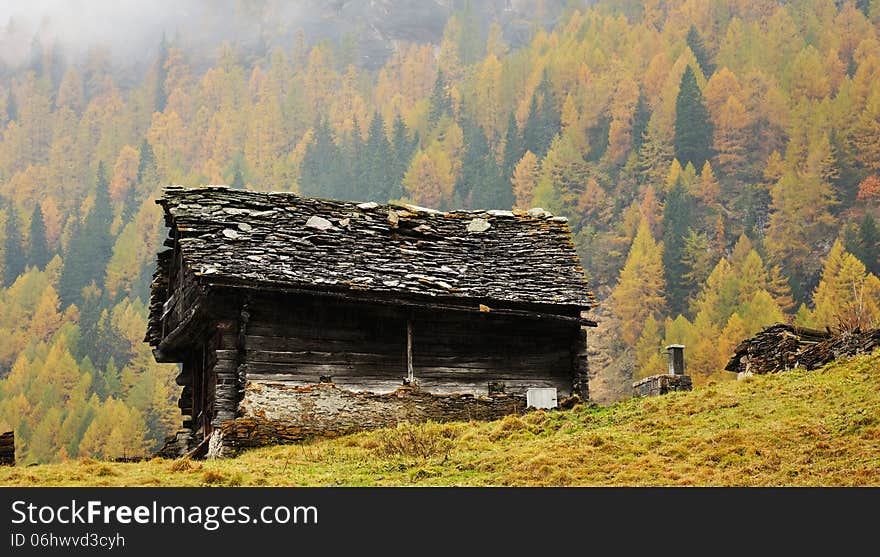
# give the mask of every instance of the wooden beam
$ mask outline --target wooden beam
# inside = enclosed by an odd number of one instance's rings
[[[180,361],[175,353],[175,348],[187,340],[195,337],[200,327],[204,325],[202,322],[203,313],[201,305],[199,304],[190,309],[174,330],[164,336],[154,351],[154,355],[158,361],[167,363]],[[162,360],[158,360],[161,356]]]
[[[413,341],[412,320],[407,318],[407,380],[408,384],[412,384],[414,380],[413,356],[412,347]]]
[[[364,294],[355,294],[339,291],[326,291],[295,288],[271,284],[257,283],[250,285],[222,282],[209,282],[207,287],[223,287],[257,292],[272,291],[302,295],[327,297],[362,303],[371,303],[379,305],[388,305],[412,308],[471,313],[484,313],[528,319],[561,321],[584,326],[593,327],[598,326],[596,321],[576,316],[572,316],[542,311],[536,311],[493,307],[482,304],[476,299],[469,300],[471,305],[453,305],[436,302],[425,302],[402,298],[390,298],[371,296]],[[565,306],[571,309],[573,306]]]

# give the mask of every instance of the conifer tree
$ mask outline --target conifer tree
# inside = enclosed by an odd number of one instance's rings
[[[344,137],[340,147],[339,173],[335,177],[329,196],[338,199],[356,200],[363,199],[366,194],[363,181],[364,175],[367,168],[366,159],[366,151],[359,124],[356,119],[349,134]]]
[[[139,155],[136,179],[136,194],[131,194],[127,196],[123,214],[126,220],[129,220],[134,214],[140,204],[146,196],[153,192],[160,183],[159,171],[154,151],[148,140],[144,138],[139,148]]]
[[[638,153],[640,172],[642,176],[642,181],[651,184],[655,184],[659,186],[666,175],[674,158],[674,148],[672,138],[662,119],[660,111],[655,111],[650,115],[642,136]]]
[[[514,199],[510,182],[503,179],[499,169],[482,128],[471,120],[466,120],[462,125],[465,142],[465,149],[462,161],[462,169],[456,182],[455,192],[458,197],[458,201],[463,202],[465,207],[489,209],[495,208],[508,209],[513,206]]]
[[[868,328],[876,326],[880,320],[880,280],[874,275],[868,272],[861,262],[845,250],[841,241],[837,240],[830,251],[823,268],[820,281],[813,294],[812,300],[815,308],[812,315],[814,325],[848,329],[858,327]]]
[[[676,101],[676,112],[674,146],[675,156],[684,167],[689,162],[693,164],[695,168],[702,168],[704,164],[712,155],[713,127],[693,70],[688,65],[681,79],[679,92]]]
[[[418,145],[418,139],[411,141],[409,138],[406,126],[399,112],[397,113],[392,126],[392,137],[390,146],[392,157],[389,163],[389,188],[387,194],[387,199],[392,200],[399,199],[403,194],[403,188],[402,184],[403,178],[407,170],[414,151]]]
[[[329,197],[337,188],[338,177],[341,169],[339,150],[333,140],[331,131],[327,120],[323,118],[315,130],[313,141],[307,147],[303,160],[300,181],[302,195],[312,196]]]
[[[523,147],[535,153],[539,158],[543,158],[549,149],[553,140],[561,128],[561,116],[556,107],[554,97],[549,81],[545,75],[542,81],[533,95],[530,106],[528,116],[523,129]]]
[[[25,270],[27,262],[27,258],[23,244],[18,213],[13,203],[8,203],[6,207],[5,239],[4,246],[3,285],[8,286],[12,284]]]
[[[367,141],[364,150],[364,167],[362,173],[367,199],[383,202],[389,201],[392,188],[391,183],[392,158],[391,147],[388,141],[384,123],[380,114],[375,112],[371,121]]]
[[[31,219],[29,239],[28,265],[42,269],[51,258],[46,236],[45,224],[40,204],[36,203]]]
[[[110,230],[113,219],[113,210],[110,202],[108,182],[103,162],[99,162],[96,177],[96,182],[93,205],[81,227],[70,242],[59,284],[59,293],[65,305],[81,302],[81,289],[92,282],[99,285],[104,283],[104,274],[108,261],[112,255],[113,241]]]
[[[870,214],[866,213],[862,221],[859,225],[858,234],[858,238],[855,255],[866,267],[868,271],[876,275],[880,276],[880,233],[875,220]]]
[[[245,184],[240,165],[236,163],[235,169],[232,180],[230,186],[235,189],[245,189]]]
[[[520,161],[516,164],[513,175],[510,181],[514,185],[513,192],[515,197],[516,207],[520,209],[530,209],[533,205],[534,192],[540,177],[540,165],[536,156],[527,150]]]
[[[668,193],[664,204],[662,224],[663,228],[663,243],[664,247],[663,258],[666,286],[666,300],[672,314],[684,312],[684,304],[692,285],[688,278],[689,269],[685,261],[686,249],[686,241],[695,211],[695,202],[685,187],[680,176]]]
[[[614,313],[621,319],[621,338],[630,346],[635,346],[644,324],[649,316],[660,317],[665,309],[665,285],[662,260],[663,245],[655,242],[645,221],[640,224],[618,281],[611,295]]]
[[[645,377],[664,372],[662,358],[660,350],[662,341],[660,324],[653,315],[649,315],[645,322],[638,341],[635,348],[636,361],[638,365],[638,377]]]
[[[714,73],[714,66],[709,63],[709,56],[707,52],[702,38],[694,25],[691,25],[686,36],[686,41],[702,71],[704,76],[708,78]]]
[[[142,142],[139,149],[139,157],[137,173],[137,183],[150,185],[149,180],[158,174],[155,154],[149,141],[145,138]]]
[[[507,130],[505,136],[502,164],[502,175],[506,180],[510,180],[513,176],[514,170],[517,164],[522,158],[526,151],[522,137],[519,130],[514,112],[511,112],[508,119]]]
[[[437,123],[443,116],[452,116],[452,101],[444,75],[443,70],[439,69],[429,101],[429,122],[433,125]]]

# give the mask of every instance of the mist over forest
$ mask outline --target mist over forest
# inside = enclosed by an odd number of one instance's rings
[[[502,22],[507,38],[515,47],[527,41],[534,22],[551,27],[566,9],[589,3],[584,1],[566,2],[559,0],[378,0],[301,0],[295,1],[263,0],[158,0],[147,2],[136,0],[36,0],[28,2],[9,2],[0,7],[0,61],[7,72],[33,62],[43,49],[54,49],[70,62],[82,62],[92,50],[106,54],[118,69],[144,71],[158,53],[160,37],[165,36],[187,52],[194,61],[205,64],[216,57],[220,43],[229,42],[243,53],[258,56],[276,47],[291,49],[299,31],[309,43],[328,41],[358,52],[352,56],[352,63],[378,70],[400,42],[439,43],[448,18],[457,11],[464,11],[485,31],[493,20]]]

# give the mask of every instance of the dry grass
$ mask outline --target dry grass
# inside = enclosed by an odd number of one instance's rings
[[[426,459],[441,455],[445,461],[454,446],[453,440],[458,436],[456,430],[451,425],[425,424],[414,425],[407,423],[403,423],[394,428],[383,429],[375,433],[375,443],[374,450],[379,456],[384,458],[407,457]],[[357,446],[356,444],[343,441],[344,446]]]
[[[676,393],[653,399],[634,400],[605,407],[579,407],[567,412],[538,411],[493,422],[411,425],[296,445],[255,450],[234,459],[218,461],[161,460],[133,463],[107,463],[85,460],[33,467],[0,469],[0,485],[30,485],[337,486],[461,485],[528,486],[880,486],[880,353],[836,363],[816,372],[796,371],[705,385],[690,393]]]

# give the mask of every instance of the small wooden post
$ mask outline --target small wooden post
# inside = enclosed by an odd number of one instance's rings
[[[408,318],[407,323],[407,384],[412,385],[414,380],[413,356],[412,353],[412,320]]]

